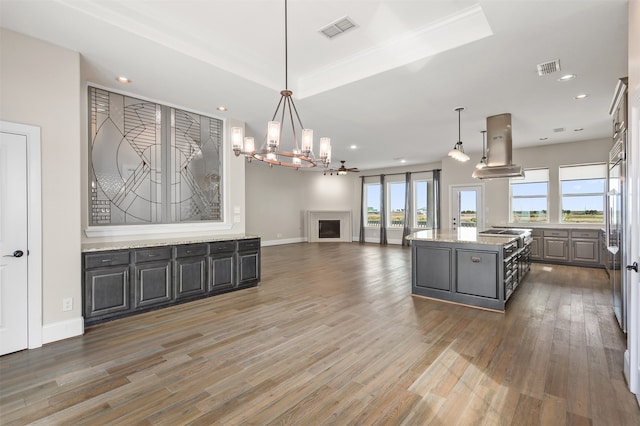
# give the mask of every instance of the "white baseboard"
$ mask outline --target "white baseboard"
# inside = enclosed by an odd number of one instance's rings
[[[42,343],[45,344],[81,335],[84,333],[84,322],[83,317],[76,318],[51,324],[43,325],[42,334]]]
[[[262,240],[261,242],[261,246],[270,246],[296,243],[307,242],[307,239],[303,237],[299,237],[297,238],[282,239],[272,240],[267,240],[269,241]]]

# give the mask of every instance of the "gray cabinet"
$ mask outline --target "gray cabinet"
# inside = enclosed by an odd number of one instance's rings
[[[543,244],[543,260],[552,260],[569,261],[569,230],[544,230]]]
[[[83,253],[83,313],[86,326],[145,311],[238,289],[257,285],[260,280],[260,238],[128,249],[88,253]]]
[[[419,288],[447,291],[452,291],[452,269],[451,265],[452,253],[452,249],[447,247],[437,247],[414,244],[414,248],[412,255],[412,262],[414,274],[414,285]]]
[[[166,303],[172,299],[171,284],[171,263],[172,251],[171,247],[161,247],[157,248],[134,250],[134,270],[135,274],[134,295],[134,303],[136,308],[158,305]]]
[[[571,230],[571,262],[599,264],[600,263],[599,256],[599,233],[595,230]]]
[[[256,239],[252,240],[238,241],[237,267],[238,273],[238,280],[237,285],[244,287],[254,283],[257,281],[260,275],[260,240]]]
[[[530,247],[531,253],[530,255],[532,260],[542,260],[543,258],[543,237],[541,236],[534,236],[533,235],[532,240]]]
[[[456,257],[457,292],[470,295],[495,299],[499,299],[498,262],[498,252],[457,249]]]
[[[207,244],[194,244],[192,245],[177,246],[176,251],[174,288],[176,299],[188,298],[203,295],[207,292]]]
[[[84,276],[84,295],[83,299],[84,317],[90,319],[98,319],[128,312],[131,310],[129,281],[129,251],[115,251],[107,253],[88,254],[83,258]]]
[[[217,293],[233,289],[236,285],[236,242],[221,242],[210,244],[210,270],[209,291]]]

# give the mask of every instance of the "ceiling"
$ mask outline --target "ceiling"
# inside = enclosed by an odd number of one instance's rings
[[[608,111],[616,81],[627,74],[627,0],[477,0],[288,0],[288,82],[304,126],[314,129],[316,151],[320,136],[331,136],[334,166],[346,159],[348,167],[368,169],[427,163],[440,161],[458,140],[457,106],[466,107],[461,114],[461,137],[466,151],[477,163],[481,149],[486,116],[508,112],[512,114],[514,148],[609,137],[612,129]],[[246,134],[261,140],[285,85],[284,58],[284,0],[0,0],[0,26],[80,52],[83,78],[91,83],[202,113],[246,121]],[[347,15],[357,27],[330,40],[318,30]],[[536,65],[559,58],[561,70],[539,77]],[[577,74],[575,79],[565,82],[557,81],[563,74]],[[116,82],[115,77],[123,75],[131,79],[129,85]],[[585,100],[574,99],[581,92],[589,95]],[[217,106],[227,106],[228,112],[216,111]]]

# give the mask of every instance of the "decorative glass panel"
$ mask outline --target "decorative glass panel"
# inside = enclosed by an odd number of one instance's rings
[[[89,149],[90,185],[90,225],[112,225],[210,220],[222,221],[221,193],[223,120],[203,116],[96,88],[89,87],[90,116],[90,145]]]

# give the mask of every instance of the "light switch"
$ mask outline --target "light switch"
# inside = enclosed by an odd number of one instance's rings
[[[234,215],[234,220],[233,218],[234,223],[240,223],[241,221],[241,216],[239,215]]]
[[[240,206],[234,206],[234,214],[240,214],[241,212]]]

